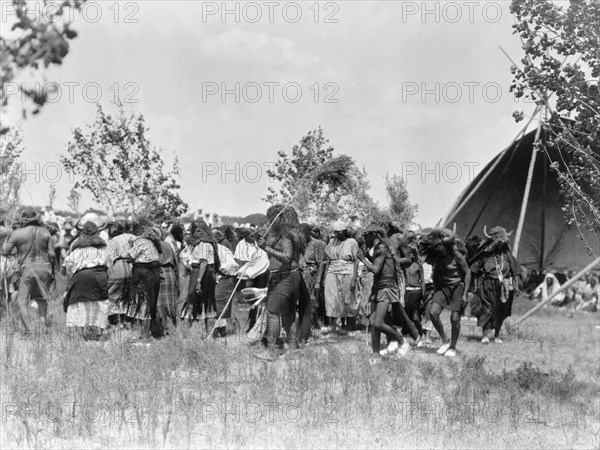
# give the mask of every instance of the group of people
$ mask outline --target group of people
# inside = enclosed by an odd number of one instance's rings
[[[63,298],[66,326],[80,329],[84,339],[99,340],[110,326],[139,328],[141,345],[171,333],[180,322],[186,330],[197,322],[215,337],[227,335],[233,303],[244,301],[244,291],[265,291],[264,301],[254,302],[248,313],[247,333],[254,333],[265,348],[256,357],[274,361],[286,352],[303,346],[315,335],[346,335],[370,327],[373,355],[405,355],[414,346],[418,348],[431,342],[427,333],[434,329],[441,340],[437,353],[455,357],[462,316],[467,306],[483,331],[481,343],[500,342],[503,322],[511,313],[513,299],[521,283],[521,270],[509,247],[510,235],[503,227],[494,227],[481,238],[475,237],[464,242],[454,231],[439,228],[424,236],[405,230],[395,222],[354,230],[341,221],[333,223],[331,238],[319,227],[300,222],[293,207],[279,204],[267,209],[267,225],[258,228],[235,230],[229,225],[211,229],[200,217],[186,229],[176,221],[165,228],[143,217],[130,221],[118,221],[100,226],[92,221],[77,224],[59,246],[53,226],[46,226],[33,210],[22,211],[20,227],[8,235],[1,250],[4,256],[12,255],[15,266],[10,282],[15,292],[11,307],[21,320],[24,334],[33,332],[29,309],[33,303],[42,319],[46,316],[49,293],[57,269],[65,272],[69,280]],[[444,309],[451,315],[449,337],[440,317]],[[387,336],[386,348],[381,347],[381,334]],[[543,284],[540,289],[554,289],[553,285]],[[597,292],[597,280],[590,291]]]

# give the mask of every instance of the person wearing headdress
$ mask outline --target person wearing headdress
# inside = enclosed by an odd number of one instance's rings
[[[31,321],[28,312],[29,304],[37,308],[39,316],[45,321],[47,312],[47,301],[49,297],[49,289],[53,279],[53,265],[55,261],[54,249],[49,231],[43,226],[40,218],[34,210],[28,209],[21,213],[21,227],[12,232],[2,246],[2,255],[9,256],[16,250],[19,277],[18,284],[17,303],[25,334],[33,332]]]
[[[345,322],[346,317],[353,321],[358,312],[358,306],[356,298],[356,287],[358,271],[358,245],[355,239],[348,237],[347,228],[344,222],[338,221],[333,224],[334,237],[329,242],[325,250],[325,258],[321,266],[315,288],[320,288],[322,278],[325,273],[324,293],[326,312],[333,332],[338,332],[337,325],[338,318]],[[343,330],[340,334],[346,334],[347,330]]]
[[[413,337],[417,342],[419,336],[403,307],[406,283],[404,268],[410,264],[412,258],[404,256],[402,248],[406,240],[400,227],[394,222],[390,222],[387,226],[386,239],[382,229],[371,229],[371,237],[374,249],[372,263],[360,250],[357,256],[374,275],[371,299],[373,304],[371,309],[372,343],[373,353],[385,355],[397,350],[400,356],[405,355],[410,349],[410,345],[404,339],[401,333],[396,327],[400,327],[404,324],[410,329]],[[387,334],[388,342],[388,348],[382,351],[380,349],[380,339],[381,333]],[[389,313],[391,309],[391,318]]]
[[[114,325],[119,323],[132,321],[132,319],[127,317],[127,306],[129,302],[129,297],[131,284],[132,268],[132,264],[129,259],[130,241],[136,237],[133,234],[126,232],[124,221],[117,221],[109,226],[108,230],[109,238],[107,245],[109,255],[108,286],[110,304],[108,312],[108,316],[109,324]]]
[[[72,246],[72,250],[64,261],[64,265],[70,277],[68,287],[64,297],[63,306],[66,313],[66,326],[82,329],[84,340],[98,340],[108,325],[108,310],[110,305],[108,285],[108,266],[111,262],[106,242],[100,237],[100,232],[103,228],[88,220],[80,229],[77,223],[79,234]]]
[[[221,268],[216,240],[207,224],[202,218],[198,217],[190,226],[190,235],[186,242],[189,249],[186,253],[184,262],[190,273],[188,288],[188,294],[180,316],[182,320],[186,320],[189,328],[194,321],[204,319],[205,326],[208,331],[208,319],[216,316],[215,292],[216,278],[215,272]]]
[[[258,244],[269,256],[271,276],[269,282],[266,301],[267,327],[267,349],[255,357],[272,361],[281,355],[281,351],[275,348],[280,335],[282,324],[285,330],[289,348],[293,350],[298,349],[299,343],[307,339],[310,333],[311,323],[311,308],[309,295],[300,270],[300,259],[306,248],[306,242],[301,230],[296,211],[289,205],[277,204],[270,207],[267,211],[267,218],[271,224],[270,232],[266,239],[261,236],[258,240]],[[297,312],[299,316],[299,322],[297,318]]]
[[[160,275],[162,249],[160,229],[154,226],[152,222],[145,218],[140,218],[134,223],[133,232],[135,238],[131,241],[127,259],[133,263],[130,293],[127,304],[127,316],[137,320],[141,323],[141,338],[148,343],[150,336],[151,322],[156,320],[158,296],[161,282]]]
[[[438,348],[437,353],[451,357],[456,356],[456,347],[460,333],[461,309],[466,302],[471,280],[471,273],[465,256],[466,250],[463,243],[458,239],[453,231],[445,229],[436,228],[428,236],[423,236],[419,244],[420,253],[425,256],[427,262],[431,264],[433,268],[432,276],[434,285],[434,292],[431,300],[430,313],[431,320],[442,341],[442,345]],[[444,309],[450,310],[451,332],[451,340],[447,338],[440,315]]]
[[[494,342],[499,343],[503,342],[500,335],[504,320],[511,315],[512,305],[517,284],[516,279],[520,274],[520,266],[510,251],[510,234],[502,226],[496,226],[490,230],[489,235],[484,228],[485,239],[479,246],[471,261],[471,271],[474,275],[476,290],[476,306],[475,310],[479,325],[483,331],[482,343],[486,344],[490,342],[491,333],[494,329]]]
[[[322,289],[315,289],[315,286],[319,271],[319,268],[325,257],[325,252],[326,244],[322,241],[314,236],[314,227],[306,223],[302,223],[301,228],[307,243],[305,252],[303,256],[304,265],[303,272],[304,280],[311,298],[312,310],[313,317],[312,320],[314,328],[321,328],[324,324],[325,317],[324,310],[320,308],[320,303],[324,302],[321,298],[323,293]]]

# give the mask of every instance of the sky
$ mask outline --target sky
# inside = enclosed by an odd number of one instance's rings
[[[58,155],[64,153],[73,129],[93,121],[97,102],[110,112],[116,111],[115,98],[120,98],[127,112],[144,114],[152,143],[161,148],[166,161],[179,157],[181,195],[191,208],[237,217],[267,210],[262,200],[272,182],[266,175],[281,149],[289,152],[304,134],[321,126],[336,153],[349,154],[368,173],[373,198],[386,205],[385,176],[395,174],[405,177],[411,201],[418,204],[417,225],[433,226],[453,205],[461,191],[494,156],[511,143],[524,124],[515,124],[512,111],[533,112],[533,104],[515,100],[509,91],[511,81],[510,62],[499,47],[518,62],[521,57],[521,42],[513,33],[508,1],[482,2],[339,1],[333,2],[246,2],[140,1],[136,2],[90,2],[81,15],[75,13],[72,27],[79,33],[62,65],[48,69],[39,83],[58,83],[59,95],[38,114],[21,122],[26,150],[21,157],[26,168],[38,173],[29,176],[21,194],[23,203],[46,204],[50,181],[57,184],[56,208],[65,208],[72,178],[57,169]],[[10,100],[6,118],[15,123],[24,104],[16,93]],[[2,34],[10,18],[10,5],[2,1]],[[83,195],[82,207],[94,206],[90,195]]]

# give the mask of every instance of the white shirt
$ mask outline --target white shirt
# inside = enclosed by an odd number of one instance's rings
[[[85,268],[90,268],[104,265],[108,266],[111,262],[107,247],[98,248],[94,247],[84,247],[75,249],[67,256],[63,264],[67,269],[73,273]]]
[[[235,276],[239,268],[239,264],[235,261],[234,256],[230,249],[220,244],[217,244],[218,251],[220,263],[220,272],[226,275],[231,276]]]
[[[250,261],[253,255],[255,254],[259,247],[255,244],[249,243],[243,238],[237,245],[235,251],[234,257],[239,260],[244,261]]]

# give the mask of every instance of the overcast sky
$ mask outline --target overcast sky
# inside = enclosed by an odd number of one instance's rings
[[[350,155],[368,171],[373,198],[385,204],[385,173],[406,175],[411,200],[420,206],[416,222],[424,226],[434,225],[478,171],[511,141],[523,124],[515,124],[510,114],[517,108],[531,113],[533,105],[515,101],[508,91],[511,79],[509,59],[500,52],[499,44],[517,61],[521,58],[519,38],[512,34],[509,2],[402,2],[398,1],[306,2],[227,2],[231,12],[224,16],[222,2],[139,1],[88,5],[84,18],[76,16],[74,26],[78,34],[63,65],[49,70],[45,79],[61,85],[62,97],[22,123],[26,150],[22,158],[29,167],[55,163],[69,139],[71,130],[95,119],[95,98],[110,111],[117,91],[127,111],[145,114],[152,142],[162,148],[168,161],[174,151],[178,155],[181,169],[181,194],[191,207],[226,215],[243,215],[266,210],[263,198],[270,183],[264,169],[277,159],[277,150],[289,150],[306,132],[321,126],[336,151]],[[46,204],[48,184],[56,178],[50,169],[37,182],[30,176],[21,198],[26,203]],[[70,184],[66,174],[57,182],[58,192],[55,208],[64,208]],[[20,100],[17,95],[10,101],[12,118],[20,110]],[[69,98],[69,83],[80,83],[72,86],[73,98]],[[93,206],[87,196],[83,206]],[[230,91],[223,98],[222,87]]]

